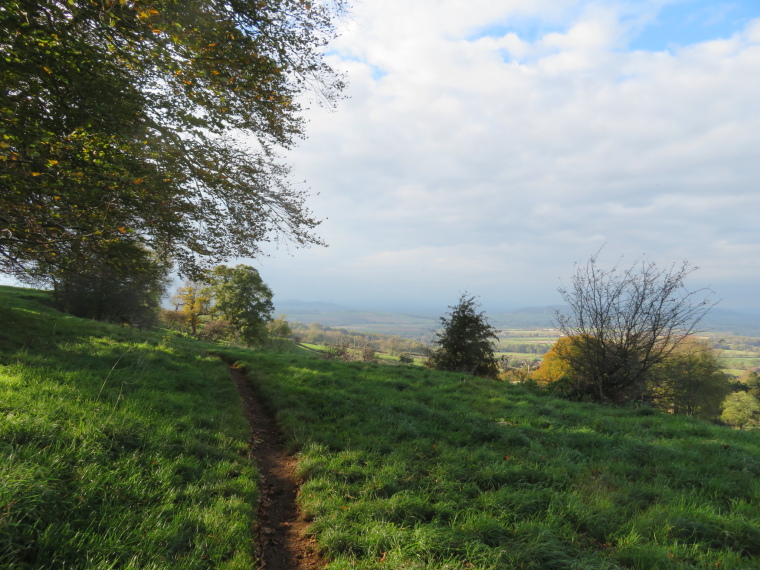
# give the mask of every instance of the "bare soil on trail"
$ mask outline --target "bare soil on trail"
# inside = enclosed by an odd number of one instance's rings
[[[326,563],[318,554],[314,540],[305,534],[308,524],[301,516],[296,505],[299,483],[295,473],[296,459],[285,452],[281,442],[280,434],[272,417],[262,404],[255,389],[246,378],[244,372],[240,368],[231,367],[230,372],[236,383],[242,399],[245,413],[252,430],[250,445],[259,470],[259,498],[257,520],[254,530],[257,553],[261,570],[315,570],[324,568]]]

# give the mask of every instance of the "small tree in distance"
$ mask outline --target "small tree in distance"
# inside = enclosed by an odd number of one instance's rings
[[[683,414],[708,420],[717,419],[721,413],[721,404],[732,389],[728,376],[722,372],[717,353],[708,343],[691,337],[683,342],[672,354],[653,370],[649,392],[655,403],[660,407],[671,411],[675,414]]]
[[[484,312],[477,312],[479,304],[465,292],[461,296],[457,306],[450,306],[451,311],[447,316],[439,317],[444,329],[437,333],[434,343],[439,347],[429,355],[427,365],[434,369],[459,372],[490,378],[496,378],[498,374],[498,364],[494,355],[493,342],[498,339],[495,329],[489,324]]]
[[[177,289],[176,294],[172,297],[172,301],[184,317],[186,323],[193,335],[197,334],[198,328],[201,324],[201,317],[209,315],[211,311],[212,296],[208,287],[204,284],[189,280],[185,280],[185,284]]]
[[[265,339],[267,331],[267,324],[271,319],[274,308],[271,300],[273,296],[271,289],[265,284],[257,270],[251,266],[239,265],[232,267],[221,265],[215,268],[207,277],[213,300],[212,313],[220,316],[234,327],[242,340],[249,344],[255,344]]]
[[[610,400],[619,403],[646,396],[646,384],[654,367],[665,361],[682,342],[694,333],[697,325],[714,304],[709,298],[709,291],[702,289],[690,292],[684,285],[685,278],[697,269],[686,262],[660,269],[652,262],[637,261],[624,270],[617,266],[609,270],[601,269],[597,263],[598,251],[583,265],[578,265],[569,287],[561,287],[559,291],[570,308],[569,315],[557,310],[554,316],[555,324],[570,341],[558,347],[558,356],[567,362],[576,378],[580,380],[579,391],[596,401]]]
[[[268,334],[271,338],[280,339],[286,339],[292,335],[292,329],[286,320],[285,315],[280,315],[275,319],[268,322],[267,327]]]
[[[723,404],[723,412],[721,416],[721,420],[742,430],[746,428],[755,428],[760,427],[760,403],[750,392],[737,392],[728,395]]]

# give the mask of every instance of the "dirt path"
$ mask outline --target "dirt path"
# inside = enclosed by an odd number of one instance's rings
[[[323,568],[326,563],[317,555],[314,540],[304,535],[307,525],[300,516],[295,503],[298,490],[298,482],[294,472],[296,460],[284,452],[276,425],[257,397],[256,391],[246,379],[242,369],[230,367],[231,374],[236,383],[242,398],[245,414],[252,428],[251,447],[260,472],[259,487],[259,499],[255,539],[261,570],[314,570]]]

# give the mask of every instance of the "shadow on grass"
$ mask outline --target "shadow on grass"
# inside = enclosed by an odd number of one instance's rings
[[[745,507],[760,501],[759,434],[737,432],[688,418],[674,417],[646,408],[619,408],[563,401],[516,385],[427,370],[358,363],[341,363],[302,357],[226,350],[226,358],[242,365],[273,411],[291,449],[300,450],[299,473],[305,478],[300,499],[303,510],[313,519],[313,531],[336,567],[374,568],[382,563],[412,568],[610,568],[614,567],[679,568],[701,565],[743,568],[755,565],[756,536],[747,529],[760,525],[760,514]]]

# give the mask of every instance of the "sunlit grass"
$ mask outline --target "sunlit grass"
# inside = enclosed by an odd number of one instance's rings
[[[467,569],[760,568],[760,433],[735,431],[644,407],[623,409],[558,400],[523,387],[413,367],[337,362],[286,352],[255,352],[214,347],[230,361],[241,361],[278,419],[290,449],[299,453],[299,475],[305,480],[298,500],[333,568]],[[250,529],[255,493],[255,471],[247,456],[247,429],[225,365],[205,352],[211,347],[170,334],[150,334],[67,317],[45,307],[43,293],[0,287],[0,568],[252,568]]]
[[[291,448],[300,451],[299,473],[305,480],[299,500],[323,549],[331,559],[330,568],[628,568],[760,568],[760,436],[661,413],[647,407],[623,409],[554,399],[515,385],[428,370],[227,351],[226,358],[241,360],[276,414]]]
[[[69,317],[46,308],[44,293],[0,287],[0,485],[0,568],[251,568],[254,562],[250,532],[256,495],[256,471],[247,454],[248,427],[241,413],[239,398],[225,366],[218,359],[203,355],[207,346],[170,335],[150,334]]]

